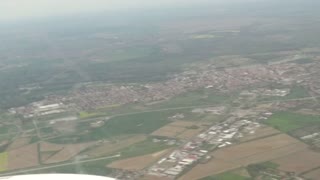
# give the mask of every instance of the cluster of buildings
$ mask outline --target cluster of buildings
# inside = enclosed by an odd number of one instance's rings
[[[212,89],[223,92],[246,88],[250,86],[262,84],[272,84],[293,85],[297,84],[310,85],[314,91],[318,91],[315,81],[319,81],[311,76],[312,73],[317,73],[316,69],[312,69],[315,64],[298,64],[286,62],[284,63],[256,65],[230,68],[219,68],[215,67],[214,63],[198,64],[187,69],[183,72],[172,76],[167,81],[155,83],[139,84],[126,84],[120,85],[116,84],[92,85],[86,85],[76,89],[66,96],[57,96],[51,104],[60,102],[80,110],[84,110],[95,109],[103,107],[112,107],[135,102],[150,103],[166,100],[183,93],[203,88]],[[246,93],[256,93],[269,96],[284,96],[291,92],[289,89],[259,89],[255,91]],[[19,109],[19,111],[29,111],[28,107],[27,109]]]
[[[71,94],[66,97],[61,97],[62,102],[74,104],[78,109],[92,109],[104,107],[121,105],[131,103],[139,102],[148,103],[166,100],[183,93],[201,88],[214,89],[218,91],[230,91],[243,88],[257,84],[263,84],[274,83],[288,85],[299,83],[307,82],[310,73],[308,70],[310,65],[298,65],[294,63],[280,63],[282,64],[260,65],[220,69],[215,67],[214,64],[200,64],[179,74],[174,75],[168,80],[164,82],[144,84],[136,84],[118,85],[112,84],[97,86],[88,85],[74,90]],[[265,89],[258,92],[265,95],[276,96],[284,96],[291,92],[287,89]]]
[[[189,170],[198,163],[205,163],[212,158],[215,158],[210,156],[210,152],[216,149],[221,148],[232,145],[236,140],[248,134],[254,134],[261,125],[260,123],[252,120],[240,119],[236,117],[232,116],[222,123],[217,124],[212,126],[204,132],[200,133],[198,136],[186,143],[180,148],[176,150],[169,155],[163,158],[149,168],[147,174],[160,177],[166,177],[171,179],[175,179],[176,177]]]
[[[56,103],[48,104],[48,102],[44,101],[38,101],[40,102],[36,102],[29,104],[29,105],[16,108],[13,108],[9,109],[9,112],[13,114],[19,114],[23,116],[25,118],[31,118],[37,116],[41,116],[55,114],[61,113],[66,111],[67,110],[66,106],[62,103]]]

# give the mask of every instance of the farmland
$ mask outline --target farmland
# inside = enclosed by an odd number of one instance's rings
[[[161,151],[166,149],[176,147],[173,145],[169,145],[165,142],[153,142],[152,139],[146,139],[146,140],[132,145],[120,151],[121,155],[122,158],[140,156],[145,154],[149,154]]]
[[[81,173],[115,177],[120,180],[160,179],[205,180],[298,179],[302,176],[316,179],[320,174],[320,80],[320,32],[318,3],[314,0],[272,0],[256,3],[252,0],[233,0],[229,3],[220,2],[216,4],[208,0],[193,0],[182,3],[175,0],[169,2],[145,3],[131,3],[127,6],[119,6],[119,12],[111,8],[98,12],[88,11],[84,14],[72,12],[69,17],[60,16],[21,23],[3,23],[0,16],[0,174],[41,173]],[[131,8],[135,4],[138,8]]]
[[[249,141],[255,139],[262,138],[268,136],[274,135],[279,133],[281,132],[273,128],[268,126],[264,126],[264,127],[262,126],[261,128],[257,129],[255,133],[253,134],[249,134],[241,138],[240,139],[241,142]]]
[[[179,135],[188,130],[187,128],[188,128],[195,125],[195,123],[194,122],[182,121],[175,121],[159,129],[158,129],[151,134],[151,135],[156,136],[161,136],[174,138]]]
[[[312,179],[316,179],[320,177],[320,169],[318,168],[314,170],[303,175],[303,177],[304,177]]]
[[[306,149],[308,146],[294,139],[287,135],[283,134],[279,134],[261,139],[244,143],[224,148],[215,151],[210,155],[214,158],[205,164],[200,164],[195,167],[190,171],[185,174],[180,178],[181,180],[188,179],[197,179],[219,174],[225,172],[255,163],[267,161],[273,159],[279,158],[288,154],[294,153]]]
[[[115,161],[108,165],[109,168],[113,168],[126,170],[133,171],[142,170],[144,169],[156,161],[171,150],[168,149],[166,150],[164,150],[150,154],[142,155],[144,156],[139,156],[131,158]]]
[[[139,142],[146,140],[146,136],[142,135],[132,135],[129,137],[119,137],[114,140],[110,142],[107,142],[99,146],[95,147],[91,149],[84,153],[91,157],[98,157],[108,155],[115,152]]]
[[[15,149],[23,146],[29,144],[29,143],[31,140],[31,138],[29,137],[21,137],[23,138],[19,138],[15,139],[13,143],[12,142],[8,148],[8,150],[13,149]]]
[[[4,152],[0,154],[0,172],[6,171],[8,167],[8,153],[6,152]]]
[[[300,128],[307,126],[311,126],[315,124],[320,123],[320,117],[318,116],[309,115],[305,115],[289,112],[279,112],[275,114],[265,123],[275,128],[281,130],[279,131],[287,132]]]
[[[42,163],[46,164],[57,163],[67,161],[69,160],[78,154],[82,151],[83,151],[91,146],[92,146],[96,143],[93,142],[91,143],[76,144],[68,145],[64,146],[61,150],[55,153],[51,156],[45,161]]]
[[[8,152],[8,170],[13,170],[31,167],[37,166],[39,165],[38,146],[37,144],[31,144],[26,146],[25,146],[12,150]]]
[[[200,179],[202,180],[250,180],[251,178],[241,176],[230,172],[231,173],[225,173],[215,176],[213,176]]]
[[[283,171],[290,172],[294,172],[300,174],[302,173],[313,169],[319,167],[320,161],[320,155],[318,152],[314,152],[311,150],[307,150],[309,149],[305,150],[288,155],[272,161],[273,162],[279,165],[278,169]]]
[[[196,90],[198,91],[188,92],[183,94],[166,101],[155,104],[150,106],[150,107],[155,108],[165,108],[178,107],[195,106],[220,104],[224,104],[228,102],[232,99],[232,95],[231,97],[230,94],[220,93],[222,92],[216,92],[212,90]]]

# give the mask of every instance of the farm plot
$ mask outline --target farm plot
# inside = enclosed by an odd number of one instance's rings
[[[0,172],[5,171],[7,170],[8,166],[8,153],[6,152],[2,152],[4,153],[0,153]]]
[[[43,152],[50,152],[59,151],[63,149],[64,147],[64,145],[51,143],[47,142],[42,142],[38,145],[40,146],[40,151]]]
[[[320,153],[312,151],[313,150],[306,149],[306,150],[294,153],[287,156],[282,157],[278,159],[271,161],[279,165],[278,169],[283,171],[290,172],[294,172],[298,174],[302,173],[320,166]]]
[[[216,175],[233,169],[239,168],[242,166],[239,164],[235,164],[219,159],[214,159],[205,164],[200,164],[195,167],[190,171],[182,176],[179,180],[195,180],[207,177],[212,175]]]
[[[97,147],[93,148],[87,152],[86,153],[88,156],[93,157],[98,157],[107,155],[122,149],[130,146],[133,144],[140,142],[141,142],[147,139],[145,135],[132,135],[132,136],[121,139],[115,142],[108,142],[101,145]]]
[[[62,162],[70,160],[72,158],[78,154],[82,151],[86,149],[95,144],[95,142],[90,142],[92,143],[86,143],[70,145],[65,145],[63,149],[51,156],[43,163],[45,164],[49,164]]]
[[[271,160],[279,158],[287,155],[293,153],[307,149],[308,146],[297,140],[285,134],[280,134],[269,137],[239,144],[220,149],[211,153],[212,159],[208,163],[204,164],[200,164],[180,178],[189,180],[194,179],[198,179],[213,175],[215,175],[234,169],[249,165],[250,164],[262,162]]]
[[[179,134],[186,130],[184,127],[178,127],[170,126],[167,126],[163,127],[159,129],[152,133],[153,136],[160,136],[174,138]]]
[[[156,136],[160,136],[172,138],[176,138],[179,135],[183,133],[188,130],[188,128],[196,124],[194,123],[196,122],[180,121],[175,121],[153,132],[151,135]],[[189,136],[187,133],[185,136]],[[184,137],[183,134],[182,137]]]
[[[59,151],[61,151],[64,147],[65,145],[49,143],[50,142],[40,142],[39,144],[40,154],[41,162],[45,162],[46,161],[53,155]]]
[[[167,177],[162,177],[150,175],[147,175],[142,178],[140,179],[143,180],[171,180],[171,178]]]
[[[275,113],[271,118],[266,121],[266,125],[267,124],[281,131],[286,132],[292,131],[303,127],[309,126],[318,125],[320,121],[320,116],[306,115],[289,112],[277,112],[279,113]]]
[[[161,151],[151,154],[135,157],[117,161],[114,162],[107,166],[110,168],[120,169],[124,170],[133,171],[143,170],[144,169],[159,159],[171,150],[167,149],[162,151]]]
[[[281,132],[271,127],[267,126],[261,126],[260,128],[255,131],[256,132],[252,134],[248,134],[238,140],[240,140],[240,142],[243,142],[252,140],[262,138],[268,136],[274,135],[279,133]]]
[[[25,146],[12,150],[8,152],[8,170],[13,170],[25,168],[32,167],[39,165],[38,150],[38,144],[31,144],[26,146]]]
[[[190,129],[183,132],[177,136],[177,138],[182,139],[189,139],[196,136],[197,135],[201,133],[201,130],[202,132],[204,128],[199,128],[197,129]]]
[[[314,180],[317,180],[320,176],[320,169],[315,169],[317,170],[314,170],[303,175],[303,177]]]
[[[194,122],[186,121],[175,121],[169,124],[169,126],[186,127],[189,127],[195,124]]]
[[[7,150],[10,150],[18,148],[28,144],[31,140],[31,137],[20,137],[22,138],[18,138],[13,141],[9,146]]]

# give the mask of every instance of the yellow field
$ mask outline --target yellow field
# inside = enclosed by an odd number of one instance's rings
[[[8,153],[6,152],[2,152],[4,153],[0,153],[0,172],[6,171],[8,166]]]

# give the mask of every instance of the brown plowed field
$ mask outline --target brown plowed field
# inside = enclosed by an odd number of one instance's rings
[[[195,122],[183,121],[175,121],[171,123],[159,129],[158,129],[151,134],[152,135],[156,136],[160,136],[174,138],[185,132],[186,132],[186,134],[181,136],[181,138],[189,138],[191,135],[193,138],[193,134],[198,132],[193,131],[189,131],[187,128],[193,125],[195,125]],[[190,132],[187,132],[188,131]]]
[[[82,151],[95,144],[94,142],[92,143],[86,143],[70,145],[65,145],[64,148],[55,154],[49,157],[44,163],[46,164],[57,163],[69,160],[78,154]]]
[[[189,139],[194,137],[201,133],[203,130],[203,128],[199,128],[197,129],[190,129],[183,132],[177,136],[177,138],[182,139]]]
[[[40,151],[43,152],[50,152],[59,151],[63,149],[65,145],[57,144],[46,142],[41,142],[40,145]]]
[[[275,160],[273,160],[273,162],[279,165],[278,169],[289,172],[294,172],[299,174],[307,171],[320,166],[320,153],[312,151],[313,150],[306,149],[306,150],[291,154],[287,156],[285,156]]]
[[[175,121],[171,123],[170,122],[169,126],[173,126],[184,127],[189,127],[195,124],[195,122],[187,121]]]
[[[28,144],[31,140],[31,137],[23,137],[15,139],[13,143],[10,144],[7,150],[10,150],[18,148]]]
[[[303,175],[303,177],[308,178],[314,180],[318,180],[320,176],[320,169],[317,169],[315,170]]]
[[[205,164],[200,164],[195,167],[190,171],[181,177],[180,180],[195,180],[203,178],[211,175],[220,174],[220,173],[241,167],[241,165],[232,163],[231,162],[227,162],[223,160],[219,159],[212,159],[212,160]]]
[[[31,167],[39,165],[38,150],[38,144],[31,144],[26,146],[25,146],[12,150],[11,149],[8,153],[8,170],[13,170]]]
[[[135,157],[121,160],[113,162],[109,165],[107,166],[110,168],[121,169],[123,170],[136,171],[145,169],[147,167],[158,160],[164,155],[168,153],[170,150],[168,149],[166,150],[165,150],[151,154]]]
[[[179,134],[186,130],[184,127],[172,126],[166,126],[164,127],[163,127],[153,132],[152,135],[157,136],[161,136],[174,138]]]
[[[272,135],[279,133],[281,132],[271,127],[267,126],[263,126],[263,127],[258,128],[255,132],[254,134],[250,134],[243,136],[245,137],[240,138],[240,141],[243,142],[256,139],[261,138]]]

